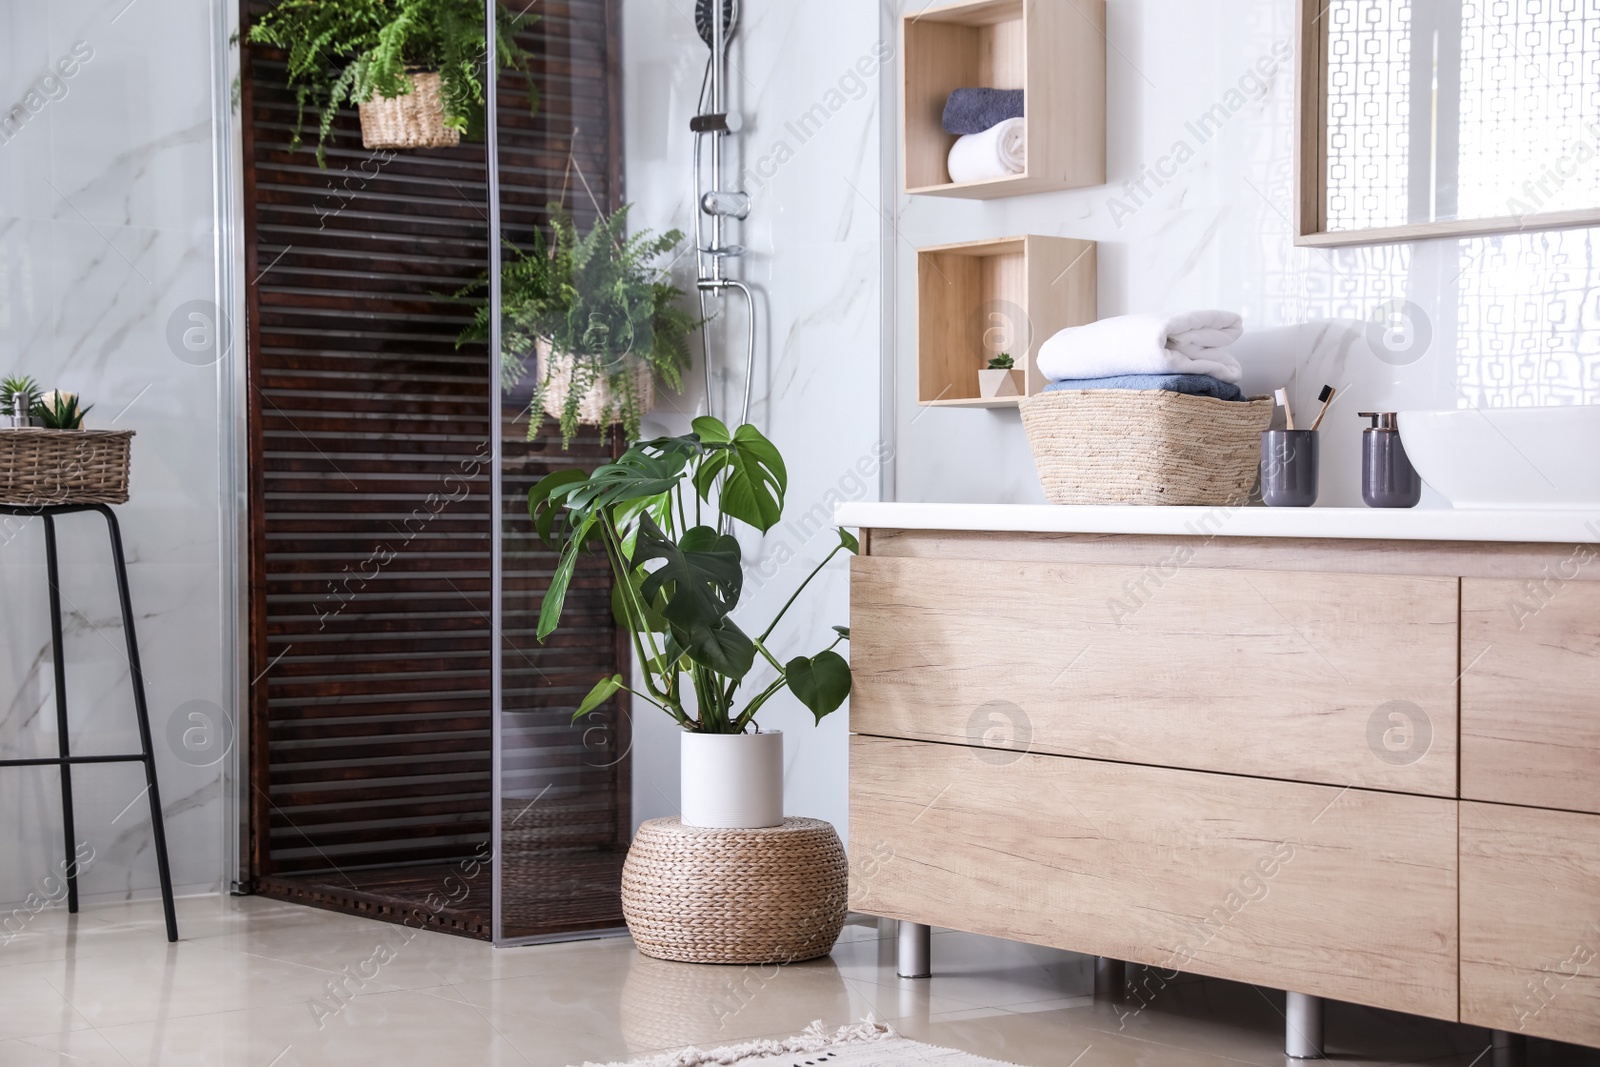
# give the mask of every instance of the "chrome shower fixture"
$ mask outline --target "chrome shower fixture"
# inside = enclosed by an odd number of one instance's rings
[[[699,35],[708,48],[715,48],[711,12],[715,0],[697,0],[695,12],[695,24]],[[739,13],[738,0],[723,0],[723,23],[722,32],[725,40],[732,35],[737,24]]]
[[[724,188],[724,138],[738,133],[743,127],[741,116],[728,110],[726,86],[728,41],[738,26],[739,0],[720,0],[721,18],[712,17],[719,0],[697,0],[695,16],[696,30],[711,50],[696,113],[689,122],[693,137],[694,201],[697,277],[696,286],[703,323],[710,324],[709,295],[736,292],[744,297],[747,309],[744,394],[740,422],[748,421],[753,377],[756,328],[756,303],[751,288],[740,280],[725,276],[725,262],[744,256],[744,246],[727,241],[726,221],[747,219],[751,208],[750,197],[744,191]],[[711,348],[706,324],[701,330],[707,411],[712,412]],[[708,177],[702,156],[702,143],[709,136],[711,143]],[[704,221],[707,216],[711,221],[708,244]]]

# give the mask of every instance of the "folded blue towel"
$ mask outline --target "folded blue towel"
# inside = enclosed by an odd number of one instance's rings
[[[1246,396],[1239,387],[1208,375],[1190,374],[1131,374],[1120,376],[1058,381],[1046,386],[1045,391],[1118,389],[1123,390],[1168,391],[1189,395],[1213,397],[1225,401],[1242,401]]]
[[[1022,117],[1024,113],[1024,91],[983,88],[958,88],[951,93],[944,110],[942,122],[945,133],[960,135],[981,133],[1009,119]]]

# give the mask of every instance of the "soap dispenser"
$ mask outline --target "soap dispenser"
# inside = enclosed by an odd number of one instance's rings
[[[1420,500],[1422,484],[1421,479],[1407,457],[1397,425],[1397,412],[1361,412],[1360,417],[1372,420],[1371,426],[1363,432],[1363,469],[1362,489],[1364,502],[1372,508],[1407,508],[1416,506]]]

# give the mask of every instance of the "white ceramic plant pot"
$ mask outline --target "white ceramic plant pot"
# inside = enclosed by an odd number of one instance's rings
[[[980,394],[982,398],[995,398],[1021,395],[1018,371],[1014,369],[979,369]]]
[[[681,818],[683,825],[713,828],[737,828],[748,829],[779,826],[783,824],[783,743],[781,731],[732,735],[683,731],[681,746]]]

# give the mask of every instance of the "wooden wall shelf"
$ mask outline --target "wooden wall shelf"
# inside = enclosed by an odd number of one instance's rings
[[[1065,238],[1031,235],[932,247],[918,251],[918,401],[924,406],[1015,407],[1021,397],[986,399],[980,396],[978,372],[991,356],[1010,351],[1024,376],[1023,395],[1037,394],[1047,383],[1035,365],[1039,346],[1060,329],[1089,323],[1097,319],[1097,259],[1095,242]]]
[[[970,0],[902,16],[901,53],[904,70],[901,124],[904,189],[911,194],[985,199],[1105,184],[1106,163],[1106,14],[1104,0]],[[951,91],[967,86],[1026,90],[1027,169],[1014,177],[956,184],[950,180],[946,161],[956,138],[942,131],[942,112]]]

